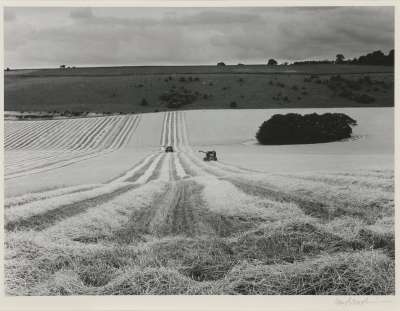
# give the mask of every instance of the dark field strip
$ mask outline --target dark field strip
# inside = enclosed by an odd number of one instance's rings
[[[7,222],[4,228],[8,231],[27,230],[31,229],[36,231],[40,231],[62,220],[75,215],[83,213],[89,209],[108,202],[117,196],[136,188],[140,185],[128,185],[115,191],[75,203],[64,205],[41,214],[36,215],[23,219],[12,222]]]

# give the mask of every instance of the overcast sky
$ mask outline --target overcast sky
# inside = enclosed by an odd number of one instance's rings
[[[81,66],[112,65],[163,65],[214,64],[219,61],[224,61],[229,64],[246,63],[264,63],[270,58],[281,60],[334,59],[336,54],[341,53],[348,59],[376,50],[382,50],[385,54],[394,47],[394,10],[390,7],[370,7],[234,8],[9,8],[4,9],[5,53],[5,65],[14,68],[26,68],[57,67],[61,64]]]

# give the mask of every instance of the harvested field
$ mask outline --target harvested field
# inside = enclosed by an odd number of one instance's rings
[[[394,208],[393,137],[393,108],[380,108],[380,120],[367,124],[376,114],[376,110],[357,108],[350,113],[360,124],[355,133],[362,139],[315,146],[314,153],[306,146],[270,148],[249,143],[264,117],[259,111],[245,111],[240,119],[234,110],[226,113],[218,111],[187,111],[61,120],[7,121],[5,127],[5,179],[6,187],[5,210],[5,285],[7,295],[164,295],[168,294],[291,295],[394,295]],[[217,149],[219,162],[204,162],[197,149]],[[269,166],[286,166],[275,159],[283,156],[303,165],[300,169],[288,166],[281,172]],[[335,159],[342,161],[342,169],[332,169]],[[165,146],[173,146],[175,153],[164,153]],[[320,158],[316,169],[309,163]],[[386,124],[378,131],[383,120]],[[385,132],[385,139],[378,139]]]

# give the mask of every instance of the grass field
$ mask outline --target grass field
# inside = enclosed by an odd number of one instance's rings
[[[310,146],[255,146],[252,140],[261,120],[278,111],[260,110],[186,111],[79,119],[35,121],[5,121],[5,182],[6,188],[5,211],[5,267],[6,291],[8,295],[111,295],[164,294],[363,295],[394,295],[394,223],[393,108],[336,109],[347,113],[358,121],[354,140]],[[216,148],[220,161],[214,163],[201,161],[200,149]],[[165,154],[163,147],[171,144],[177,152]],[[287,168],[283,173],[269,169],[274,166]],[[340,168],[331,168],[335,158]],[[295,160],[298,165],[286,165]]]
[[[159,96],[172,89],[184,91],[184,89],[197,94],[197,100],[181,108],[186,109],[220,109],[229,108],[233,101],[239,107],[244,109],[255,108],[348,107],[364,106],[371,107],[390,107],[394,105],[394,82],[393,67],[345,65],[300,65],[271,67],[258,65],[249,65],[245,66],[227,66],[223,67],[211,66],[151,67],[128,67],[19,70],[5,72],[5,110],[9,111],[106,112],[150,112],[170,110]],[[374,101],[370,103],[362,103],[334,94],[324,82],[338,73],[347,79],[355,81],[366,76],[377,84],[363,85],[356,92],[373,97]],[[319,75],[317,79],[305,83],[310,75]],[[140,105],[143,98],[147,100],[148,106]]]

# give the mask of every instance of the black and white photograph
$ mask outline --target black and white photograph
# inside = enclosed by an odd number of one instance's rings
[[[3,6],[4,174],[4,296],[131,296],[154,295],[369,296],[394,297],[395,293],[395,5],[309,6],[292,5],[268,6],[268,0],[257,6],[202,5],[160,6],[105,6],[65,1],[63,6],[7,5]]]

